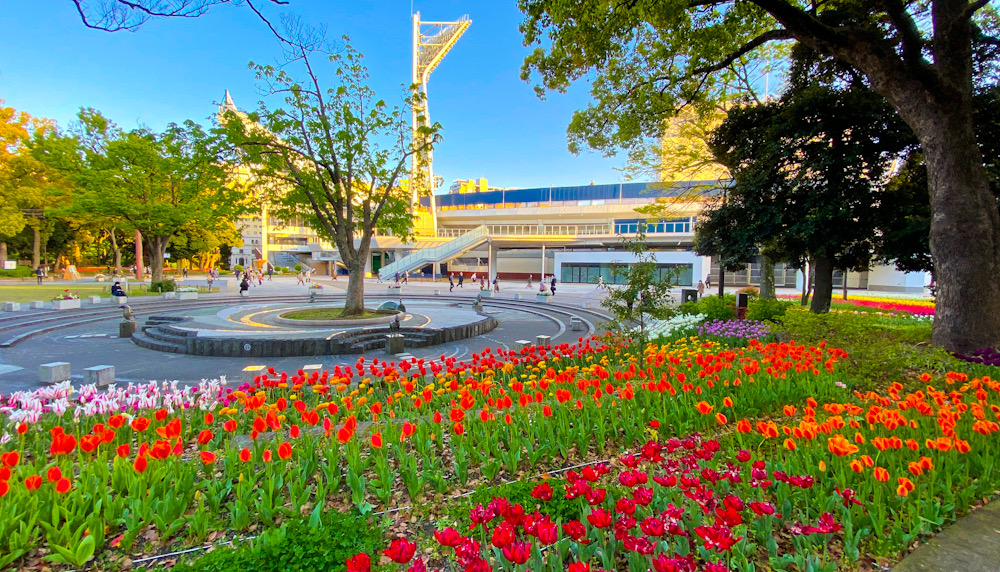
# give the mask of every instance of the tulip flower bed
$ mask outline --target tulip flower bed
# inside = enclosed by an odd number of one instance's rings
[[[854,394],[844,389],[837,365],[846,355],[835,347],[752,342],[742,349],[694,339],[639,349],[611,338],[588,338],[575,344],[482,352],[467,363],[449,359],[394,364],[361,358],[353,367],[312,374],[271,372],[235,389],[213,380],[190,388],[151,383],[100,393],[90,386],[75,393],[68,385],[0,397],[0,567],[35,568],[44,564],[75,568],[185,543],[200,544],[220,533],[246,534],[294,519],[319,523],[328,511],[371,513],[503,481],[516,481],[576,463],[612,459],[563,474],[564,481],[532,483],[532,506],[496,499],[469,512],[473,531],[438,531],[436,542],[420,537],[421,558],[413,540],[395,539],[384,555],[402,569],[421,570],[430,547],[438,561],[455,560],[466,570],[622,570],[724,570],[748,565],[829,569],[877,555],[895,556],[919,535],[933,531],[996,487],[998,383],[954,373],[916,393]],[[363,570],[378,554],[359,554],[345,564],[348,570]],[[560,495],[558,517],[545,519],[550,495]]]
[[[904,298],[896,298],[873,296],[864,296],[850,295],[848,299],[844,300],[835,295],[832,302],[833,307],[838,308],[857,306],[876,309],[888,312],[904,312],[915,315],[934,316],[935,303],[928,299]],[[799,299],[799,295],[788,294],[779,296],[786,299]]]

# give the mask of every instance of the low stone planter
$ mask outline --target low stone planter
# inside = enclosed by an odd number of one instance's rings
[[[89,298],[88,296],[89,303],[93,305],[100,304],[102,300],[103,299],[99,296],[90,296]]]
[[[163,298],[166,299],[174,299],[178,296],[176,292],[164,292],[163,294]]]
[[[53,300],[52,305],[53,309],[58,310],[77,309],[81,308],[81,299],[72,299],[70,300]]]
[[[198,299],[198,292],[176,292],[178,300],[194,300]]]
[[[493,297],[493,293],[491,291],[487,290],[483,290],[479,293],[482,297],[483,298],[491,298]]]
[[[536,294],[536,301],[540,303],[549,303],[551,297],[550,295]]]
[[[16,302],[3,302],[2,305],[2,310],[6,312],[16,312],[21,310],[21,304]]]
[[[127,304],[128,300],[128,296],[113,296],[112,298],[115,304],[119,305],[123,305]]]

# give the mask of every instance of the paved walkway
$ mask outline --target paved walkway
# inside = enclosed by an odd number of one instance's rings
[[[992,502],[960,519],[916,549],[893,568],[893,572],[1000,572],[1000,498]]]

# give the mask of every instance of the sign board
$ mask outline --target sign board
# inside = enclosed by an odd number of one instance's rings
[[[4,262],[3,269],[6,270],[15,270],[17,266],[17,261],[15,260],[5,260]]]
[[[164,259],[169,259],[170,257],[170,253],[165,253],[164,255]]]

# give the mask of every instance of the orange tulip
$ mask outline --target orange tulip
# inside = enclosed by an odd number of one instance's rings
[[[213,464],[216,460],[216,454],[213,452],[207,451],[203,451],[200,453],[201,463],[208,465]]]
[[[380,449],[383,445],[383,439],[381,433],[376,432],[371,435],[371,443],[372,447],[376,449]]]
[[[728,421],[725,415],[721,413],[717,413],[715,416],[716,422],[720,425],[725,425]]]
[[[796,448],[796,444],[794,440],[790,438],[786,438],[784,442],[784,447],[790,451],[794,451]]]
[[[887,470],[881,467],[875,467],[874,472],[874,476],[878,481],[883,482],[887,482],[889,479],[889,474]]]
[[[795,406],[791,405],[786,405],[783,407],[783,411],[786,416],[790,416],[790,417],[795,415],[796,410]]]
[[[850,468],[855,472],[860,473],[864,471],[864,466],[862,462],[858,460],[852,460],[850,463]]]
[[[712,411],[713,406],[704,401],[700,401],[700,402],[696,404],[696,408],[702,415],[706,415]]]
[[[751,432],[751,425],[749,421],[744,419],[745,420],[740,420],[737,424],[737,431],[740,433],[747,433]]]
[[[828,439],[828,448],[831,453],[840,456],[850,455],[858,452],[859,448],[844,437],[842,435],[838,434]]]
[[[730,407],[730,409],[733,405],[733,401],[730,396],[729,398],[728,396],[723,399],[723,405],[726,407]]]

